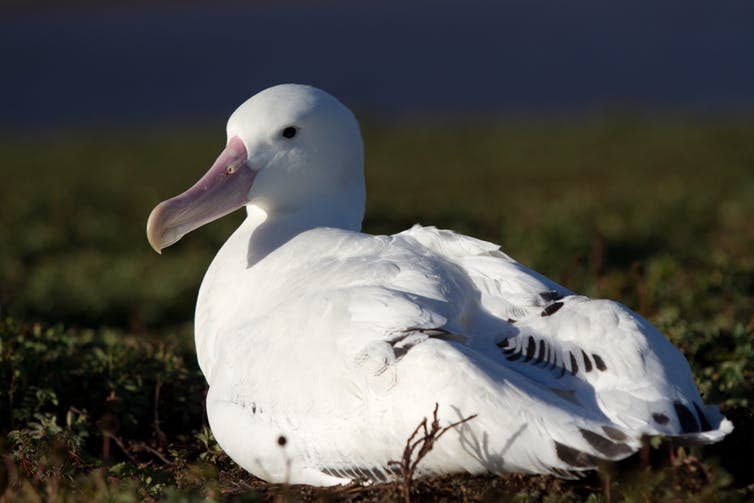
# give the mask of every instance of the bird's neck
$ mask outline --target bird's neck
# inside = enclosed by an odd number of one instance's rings
[[[251,204],[247,206],[247,217],[220,249],[206,273],[199,292],[195,320],[197,353],[202,370],[209,381],[214,354],[215,340],[222,332],[225,323],[233,320],[232,314],[246,310],[255,302],[248,300],[259,294],[257,281],[251,279],[259,271],[264,278],[263,269],[253,267],[283,245],[303,232],[319,227],[332,227],[356,231],[360,231],[364,210],[364,197],[354,197],[349,203],[340,197],[341,205],[331,204],[315,209],[305,209],[298,211],[265,211],[258,206]]]
[[[320,227],[330,227],[356,231],[360,231],[364,212],[363,202],[359,204],[330,204],[313,208],[302,208],[291,211],[283,211],[267,212],[261,208],[252,204],[247,206],[247,218],[239,230],[241,234],[240,238],[246,240],[246,267],[251,267],[268,255],[298,235],[309,230]]]

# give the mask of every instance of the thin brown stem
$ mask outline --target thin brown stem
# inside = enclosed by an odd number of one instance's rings
[[[418,466],[421,461],[433,448],[435,443],[448,431],[476,417],[476,414],[472,415],[441,428],[438,416],[439,404],[436,402],[433,412],[431,425],[425,416],[408,438],[400,461],[390,460],[388,466],[396,466],[401,476],[400,490],[404,503],[410,503],[410,488]]]

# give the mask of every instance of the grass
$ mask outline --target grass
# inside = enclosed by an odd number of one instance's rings
[[[721,403],[738,428],[723,444],[702,450],[680,451],[671,463],[664,447],[653,452],[649,470],[635,458],[578,483],[543,477],[455,477],[413,481],[410,495],[415,500],[605,501],[608,497],[628,501],[743,501],[754,498],[754,480],[748,468],[754,433],[754,123],[746,120],[714,121],[622,117],[511,123],[489,121],[415,122],[365,128],[368,188],[367,232],[394,233],[416,222],[454,229],[496,242],[513,257],[580,292],[619,300],[648,317],[685,352],[707,401]],[[160,257],[150,250],[144,235],[146,217],[155,203],[186,188],[209,166],[224,140],[220,126],[209,130],[8,134],[0,138],[0,427],[0,500],[127,501],[138,499],[174,501],[296,499],[366,499],[395,502],[402,496],[397,486],[324,490],[269,486],[242,472],[218,449],[207,427],[203,407],[205,384],[194,358],[191,323],[197,288],[212,256],[243,215],[235,214],[195,232]]]

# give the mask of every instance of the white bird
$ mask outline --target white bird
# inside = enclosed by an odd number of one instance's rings
[[[418,466],[419,474],[530,472],[572,477],[605,461],[624,458],[640,448],[643,435],[665,435],[696,443],[718,442],[733,429],[715,406],[704,405],[684,356],[643,318],[617,302],[591,299],[574,293],[513,260],[493,244],[445,230],[418,226],[388,237],[360,233],[365,204],[362,139],[355,116],[333,96],[310,86],[286,84],[264,90],[242,104],[227,121],[227,145],[209,171],[187,192],[159,204],[149,216],[147,238],[157,253],[198,227],[245,205],[248,217],[220,249],[206,273],[199,292],[195,318],[195,339],[199,364],[209,384],[206,412],[217,443],[243,468],[266,481],[321,485],[392,479],[408,437],[437,404],[442,425],[477,415],[444,435]]]

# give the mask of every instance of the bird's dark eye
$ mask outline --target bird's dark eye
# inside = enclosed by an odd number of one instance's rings
[[[284,129],[283,129],[282,133],[281,133],[283,137],[290,139],[294,137],[297,133],[297,128],[289,126]]]

